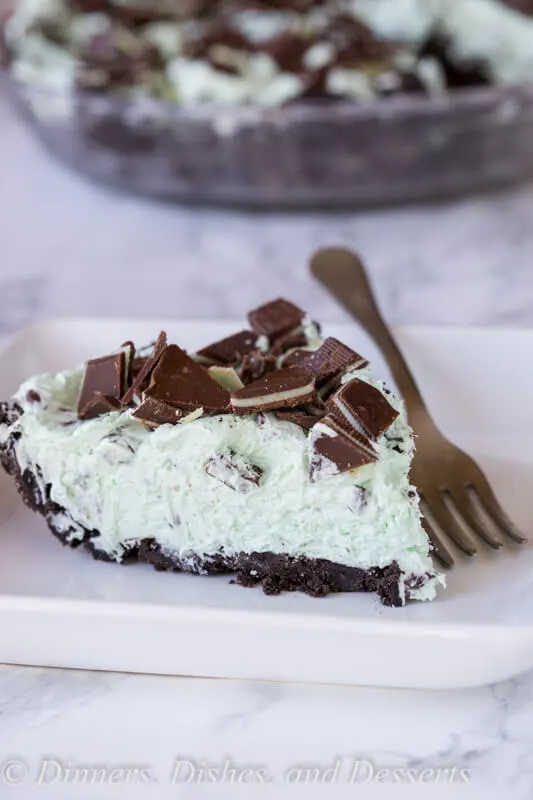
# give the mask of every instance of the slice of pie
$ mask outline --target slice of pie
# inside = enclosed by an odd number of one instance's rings
[[[443,580],[433,566],[428,539],[422,527],[417,494],[408,481],[414,445],[402,402],[372,377],[367,360],[334,338],[321,338],[318,328],[292,303],[279,299],[249,313],[249,327],[190,355],[162,333],[151,347],[138,350],[131,342],[74,370],[30,378],[9,402],[0,405],[0,456],[5,469],[12,475],[26,504],[43,515],[53,533],[66,545],[82,545],[100,560],[149,562],[161,570],[184,570],[201,574],[234,573],[239,585],[261,585],[268,594],[295,589],[316,596],[343,591],[376,592],[386,605],[401,606],[409,599],[430,600]]]

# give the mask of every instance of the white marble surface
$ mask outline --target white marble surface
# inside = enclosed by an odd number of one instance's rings
[[[0,666],[0,797],[67,799],[121,797],[305,797],[470,798],[528,800],[533,796],[533,674],[500,685],[476,690],[436,693],[248,683],[34,669]],[[82,314],[240,317],[247,308],[267,297],[285,293],[325,320],[343,315],[312,283],[305,270],[306,257],[316,246],[345,242],[362,250],[368,261],[384,309],[391,322],[413,323],[531,325],[533,321],[533,187],[441,206],[337,215],[249,215],[158,206],[112,194],[87,185],[47,160],[0,96],[0,337],[11,333],[41,316]],[[238,769],[265,768],[271,781],[269,787],[172,783],[173,764],[179,758],[221,767],[228,758]],[[412,769],[414,778],[430,782],[414,786],[403,772],[401,783],[350,783],[351,763],[370,760],[374,768]],[[334,765],[340,759],[338,776],[331,786],[290,785],[286,770],[307,766],[323,770]],[[64,771],[69,762],[74,768],[104,766],[106,781],[93,785]],[[141,786],[112,770],[127,766],[146,769],[151,782]],[[469,781],[448,783],[436,769],[470,770]]]

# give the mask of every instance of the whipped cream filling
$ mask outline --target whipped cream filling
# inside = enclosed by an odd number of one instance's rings
[[[84,422],[77,420],[76,407],[83,371],[78,370],[34,377],[22,385],[15,398],[25,413],[10,427],[0,424],[0,444],[16,431],[22,434],[14,444],[21,469],[40,467],[41,492],[51,485],[51,499],[65,509],[58,522],[72,540],[83,537],[83,529],[100,531],[94,545],[119,562],[128,546],[142,538],[154,538],[164,550],[192,563],[194,556],[208,558],[222,552],[229,556],[243,552],[271,552],[325,559],[357,568],[384,567],[396,560],[406,576],[421,576],[423,585],[410,593],[416,599],[433,599],[442,576],[435,576],[426,535],[421,525],[418,498],[409,484],[408,473],[413,451],[413,440],[402,402],[389,394],[388,399],[401,414],[378,443],[379,462],[339,475],[333,464],[326,462],[320,482],[309,481],[309,438],[300,427],[267,413],[258,417],[202,416],[186,424],[164,425],[151,432],[131,416],[131,410],[118,411]],[[255,468],[260,476],[256,484],[235,480],[206,468],[229,452],[246,467]],[[357,376],[383,389],[366,368],[346,375],[345,381]],[[28,392],[37,392],[42,402],[34,402]]]

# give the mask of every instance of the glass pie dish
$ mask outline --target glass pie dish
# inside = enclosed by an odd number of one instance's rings
[[[370,102],[304,100],[276,108],[200,106],[186,109],[160,100],[145,98],[125,99],[109,95],[79,91],[69,94],[17,82],[6,72],[8,90],[45,147],[62,162],[96,181],[119,189],[168,200],[260,207],[341,207],[393,203],[443,197],[500,186],[533,175],[533,84],[459,89],[437,97],[408,94]]]

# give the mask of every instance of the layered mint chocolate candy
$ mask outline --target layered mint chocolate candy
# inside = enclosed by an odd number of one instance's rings
[[[403,605],[408,599],[432,600],[442,579],[433,566],[428,539],[422,527],[417,494],[408,481],[414,444],[402,403],[373,378],[366,359],[337,339],[321,337],[317,326],[294,304],[278,299],[249,313],[248,327],[190,354],[161,333],[152,346],[138,349],[129,341],[71,371],[30,377],[11,400],[0,406],[0,454],[4,467],[12,474],[26,503],[44,516],[50,528],[65,545],[82,545],[96,557],[120,563],[135,560],[154,564],[159,569],[233,573],[241,585],[261,584],[267,594],[296,589],[318,597],[336,591],[375,591],[386,605]]]

